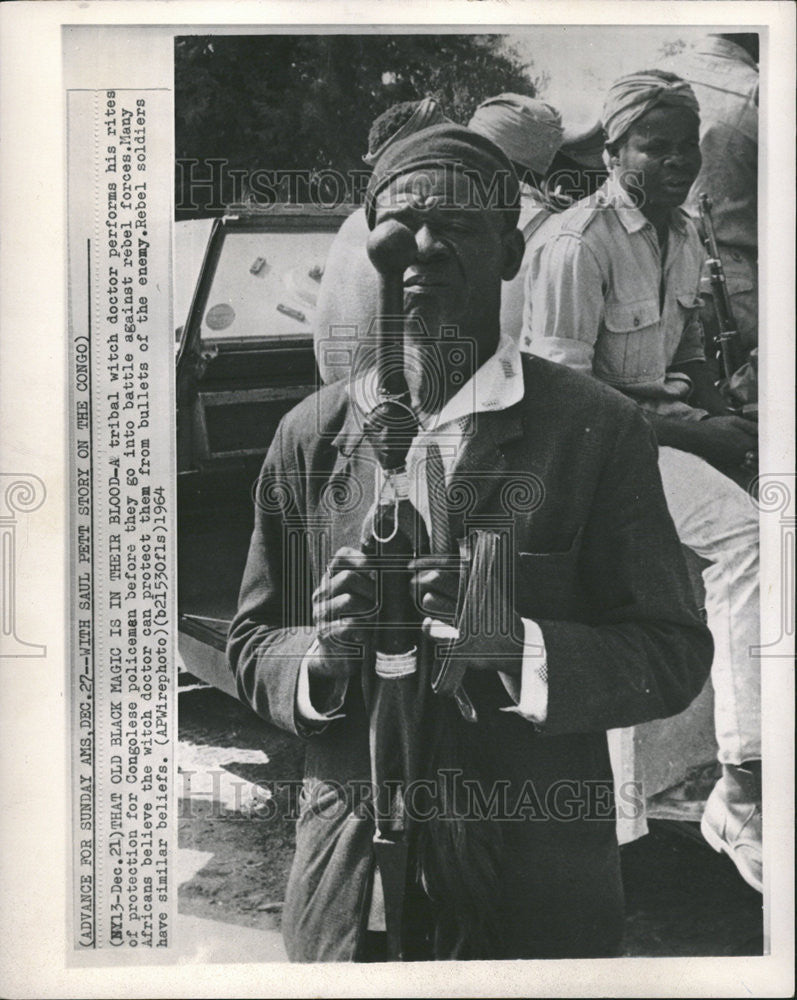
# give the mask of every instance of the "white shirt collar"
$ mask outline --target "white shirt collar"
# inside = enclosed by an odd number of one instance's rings
[[[439,413],[426,416],[423,422],[424,431],[437,430],[455,421],[480,412],[505,410],[521,400],[524,392],[524,385],[520,352],[514,340],[502,333],[496,351],[474,374],[472,378],[454,395],[447,402]]]
[[[509,336],[502,334],[495,352],[447,402],[439,413],[422,415],[422,432],[434,432],[453,422],[480,412],[504,410],[520,401],[524,393],[524,384],[520,351],[515,341]],[[368,414],[378,401],[374,373],[370,372],[348,384],[349,396],[363,413]]]

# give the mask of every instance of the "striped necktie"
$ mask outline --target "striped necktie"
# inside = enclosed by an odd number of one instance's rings
[[[426,446],[426,461],[425,466],[430,526],[430,549],[432,554],[449,554],[452,550],[452,542],[448,518],[448,508],[444,467],[439,446],[432,440]]]
[[[449,522],[445,473],[441,453],[438,445],[432,440],[426,446],[426,462],[425,466],[430,526],[430,552],[434,555],[453,555],[453,542]],[[471,700],[460,681],[452,693],[461,714],[467,721],[475,723],[479,718]]]

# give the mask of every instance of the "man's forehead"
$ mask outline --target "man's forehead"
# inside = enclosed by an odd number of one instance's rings
[[[473,178],[459,170],[431,167],[417,169],[400,174],[378,193],[375,204],[378,210],[410,208],[425,211],[441,208],[483,212],[485,208],[483,194],[474,183]]]
[[[646,138],[651,138],[658,135],[667,136],[680,133],[687,133],[699,130],[699,117],[689,109],[681,107],[659,107],[650,110],[631,125],[628,133],[635,133]]]

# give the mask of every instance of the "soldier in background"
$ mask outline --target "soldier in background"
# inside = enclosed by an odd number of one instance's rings
[[[606,181],[608,169],[604,161],[605,135],[600,119],[594,116],[586,119],[570,119],[563,113],[563,130],[562,144],[550,167],[547,186],[550,200],[560,202],[562,210],[577,201],[594,193]]]
[[[691,84],[700,106],[701,119],[700,140],[702,166],[685,206],[692,217],[698,219],[698,197],[701,192],[708,193],[713,203],[712,216],[744,359],[758,345],[758,241],[757,230],[759,38],[757,33],[731,34],[710,34],[691,52],[679,58],[674,70]],[[714,315],[703,315],[708,329],[713,329]],[[710,293],[710,286],[705,279],[704,290]]]
[[[593,193],[606,179],[608,171],[603,159],[605,135],[599,118],[563,120],[558,110],[548,103],[521,95],[508,93],[487,99],[477,109],[467,127],[493,140],[509,157],[521,183],[521,212],[518,226],[527,245],[542,240],[558,214],[583,197]],[[528,255],[516,277],[504,285],[502,293],[501,332],[519,343],[521,329]]]
[[[759,642],[758,520],[745,492],[721,471],[757,457],[757,426],[730,412],[716,387],[704,354],[698,296],[703,250],[693,222],[681,207],[700,170],[699,105],[689,84],[673,74],[654,69],[623,76],[610,87],[603,114],[611,172],[605,187],[554,218],[555,226],[527,247],[528,265],[522,348],[606,382],[638,402],[654,429],[659,443],[659,467],[670,511],[681,541],[709,563],[703,573],[708,621],[717,649],[711,673],[715,696],[715,730],[723,772],[707,801],[701,824],[703,835],[715,849],[727,853],[747,883],[762,892],[761,734],[760,662],[749,653]]]
[[[467,127],[493,141],[509,158],[520,182],[521,206],[518,227],[526,244],[553,214],[565,207],[549,197],[547,183],[551,167],[561,146],[563,131],[560,114],[553,106],[543,101],[514,93],[507,93],[486,99],[476,110]],[[518,343],[522,324],[526,265],[525,258],[516,277],[503,285],[501,306],[501,331]]]

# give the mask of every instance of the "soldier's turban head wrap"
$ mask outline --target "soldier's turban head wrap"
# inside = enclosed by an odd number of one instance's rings
[[[488,99],[478,106],[468,125],[470,129],[490,139],[504,151],[513,163],[528,168],[541,175],[545,174],[562,142],[563,130],[561,116],[555,108],[543,101],[513,93],[506,93]]]
[[[690,85],[674,74],[659,70],[647,70],[627,75],[615,81],[608,91],[603,110],[603,124],[609,144],[620,140],[635,122],[654,108],[663,107],[679,107],[692,112],[699,117],[699,104]]]
[[[462,175],[468,183],[462,186],[468,202],[459,201],[456,207],[497,210],[503,214],[504,229],[516,229],[519,213],[519,184],[511,163],[504,152],[489,139],[462,126],[450,123],[444,123],[426,128],[392,144],[377,160],[366,192],[365,207],[369,228],[374,229],[376,212],[376,199],[396,178],[409,173],[418,173],[419,193],[422,193],[426,173],[442,170]]]

